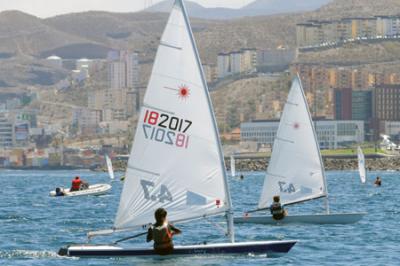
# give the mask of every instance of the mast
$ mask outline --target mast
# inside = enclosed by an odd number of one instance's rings
[[[227,176],[225,167],[224,158],[222,154],[222,150],[216,120],[212,106],[207,83],[204,74],[199,55],[194,39],[192,30],[185,5],[184,6],[183,0],[175,0],[181,6],[185,22],[189,32],[189,35],[193,49],[195,53],[196,59],[197,64],[200,71],[201,79],[204,87],[209,109],[212,117],[212,123],[214,128],[214,132],[218,143],[218,148],[221,165],[223,171],[224,179],[225,192],[227,197],[226,198],[228,209],[226,212],[227,223],[228,229],[228,236],[233,244],[234,240],[235,242],[234,232],[233,213],[229,187],[227,180]]]
[[[316,141],[316,145],[318,150],[318,154],[320,159],[321,171],[323,178],[324,189],[325,195],[325,205],[326,213],[328,214],[330,213],[328,197],[327,183],[325,173],[324,166],[321,153],[317,136],[316,132],[315,123],[312,119],[310,111],[308,106],[306,97],[304,92],[299,74],[297,72],[297,78],[299,82],[300,85],[303,98],[303,99],[306,103],[307,112],[310,120],[313,124],[312,128],[314,136],[314,140]]]

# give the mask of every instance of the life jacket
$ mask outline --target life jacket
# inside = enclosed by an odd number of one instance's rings
[[[72,185],[71,190],[75,191],[80,189],[80,186],[82,182],[80,179],[75,179],[72,181]]]
[[[163,224],[165,225],[157,226],[153,227],[152,233],[153,233],[154,248],[157,249],[168,249],[173,248],[172,235],[168,224]]]
[[[284,218],[284,213],[285,213],[283,208],[281,204],[279,203],[274,202],[270,207],[270,210],[272,215],[275,220],[280,220]]]

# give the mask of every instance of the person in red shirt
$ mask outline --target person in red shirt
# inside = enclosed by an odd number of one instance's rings
[[[80,189],[82,182],[79,176],[76,176],[74,180],[72,180],[72,183],[70,191],[76,191],[80,190]]]

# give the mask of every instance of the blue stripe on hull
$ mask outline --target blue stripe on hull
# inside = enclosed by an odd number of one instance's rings
[[[287,241],[280,243],[279,242],[266,244],[254,244],[234,246],[235,245],[219,246],[217,247],[213,246],[199,245],[194,248],[192,247],[184,248],[186,247],[179,247],[175,249],[171,255],[191,255],[214,254],[244,254],[255,253],[272,254],[287,253],[295,245],[296,241]],[[152,249],[104,249],[100,250],[94,249],[90,249],[90,245],[85,248],[81,249],[70,249],[69,247],[60,249],[59,254],[78,257],[114,257],[137,256],[158,256]]]

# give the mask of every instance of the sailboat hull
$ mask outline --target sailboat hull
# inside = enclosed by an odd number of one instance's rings
[[[291,248],[296,244],[297,240],[290,240],[286,241],[262,241],[252,242],[232,243],[210,244],[183,246],[176,246],[172,254],[167,256],[182,256],[216,254],[216,255],[227,254],[239,255],[256,254],[266,254],[273,257],[282,255],[290,251]],[[115,245],[72,245],[59,250],[58,254],[62,256],[77,257],[133,257],[158,256],[152,248],[127,248]]]
[[[338,214],[321,214],[299,215],[287,215],[284,219],[280,220],[276,220],[269,216],[259,216],[239,217],[235,217],[234,220],[235,223],[247,223],[264,224],[271,225],[294,224],[350,224],[355,223],[362,219],[367,213],[340,213]]]

